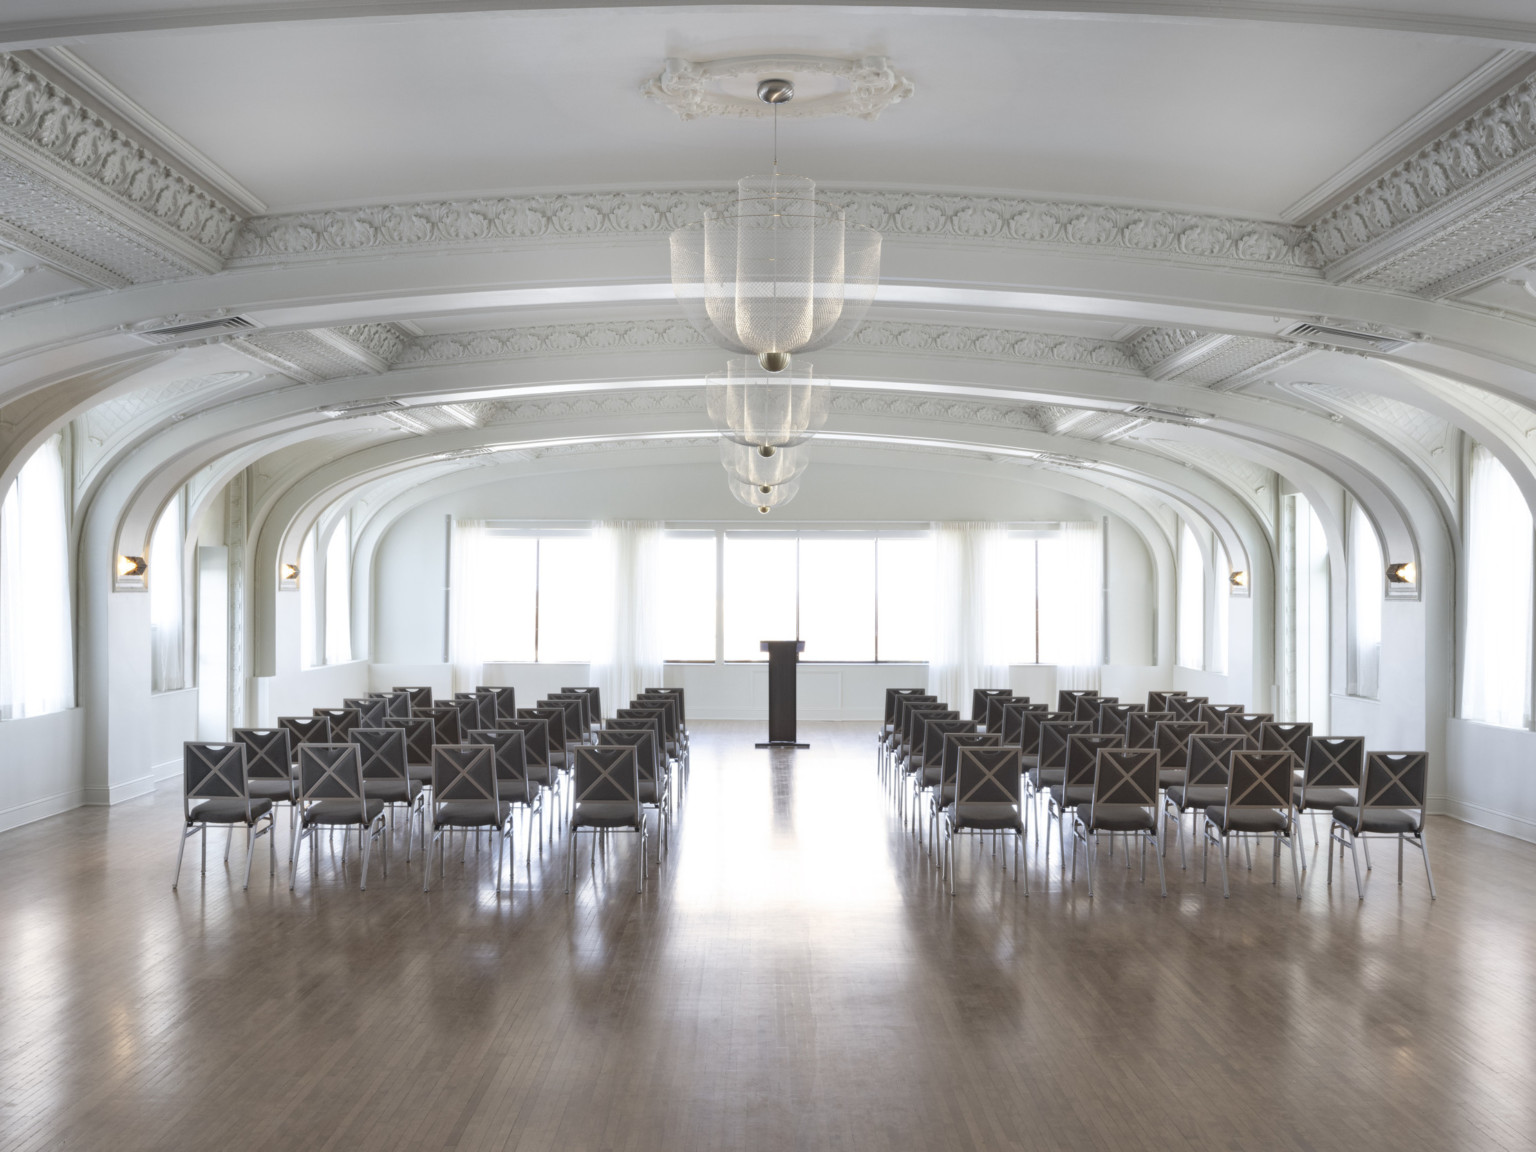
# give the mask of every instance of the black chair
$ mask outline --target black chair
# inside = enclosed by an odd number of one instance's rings
[[[350,731],[348,742],[358,745],[361,772],[365,797],[382,801],[388,810],[400,805],[405,805],[407,818],[407,861],[411,861],[411,844],[418,814],[424,818],[424,793],[422,781],[410,777],[405,730],[396,726],[375,728],[355,728]]]
[[[429,891],[433,849],[438,849],[441,872],[446,877],[446,833],[457,828],[463,832],[487,830],[497,834],[495,889],[499,895],[506,843],[510,833],[510,805],[500,801],[493,747],[487,744],[439,745],[433,748],[432,798],[428,806],[429,834],[423,872],[423,892]]]
[[[596,744],[601,747],[629,747],[634,749],[639,772],[639,789],[642,808],[650,807],[656,810],[664,851],[668,843],[671,805],[671,773],[657,743],[655,732],[648,729],[606,727],[596,732]]]
[[[1209,731],[1215,733],[1223,732],[1225,719],[1227,715],[1247,713],[1246,705],[1235,704],[1229,705],[1214,705],[1206,703],[1201,705],[1196,718],[1204,721],[1208,726]]]
[[[1398,882],[1400,887],[1403,879],[1403,846],[1410,840],[1422,853],[1431,900],[1437,897],[1425,841],[1425,810],[1427,791],[1427,754],[1423,752],[1394,752],[1370,752],[1366,758],[1364,780],[1359,799],[1355,804],[1340,806],[1333,810],[1330,839],[1328,879],[1331,884],[1333,842],[1349,845],[1353,861],[1359,898],[1363,900],[1364,891],[1356,845],[1367,837],[1394,837],[1398,844]]]
[[[433,705],[427,712],[432,724],[434,745],[457,745],[461,743],[462,733],[464,731],[462,702]],[[469,701],[469,710],[472,716],[475,712],[474,701]]]
[[[1098,695],[1097,690],[1058,690],[1057,711],[1073,713],[1075,719],[1076,701],[1081,697]]]
[[[279,728],[237,728],[232,731],[233,740],[246,746],[247,790],[254,799],[270,799],[274,806],[286,804],[289,808],[290,834],[297,807],[297,787],[293,766],[294,762],[289,729]],[[272,847],[275,854],[275,835]]]
[[[1081,836],[1085,847],[1089,896],[1093,896],[1093,878],[1097,862],[1098,833],[1136,835],[1141,848],[1141,881],[1145,881],[1146,844],[1151,841],[1159,873],[1162,896],[1167,897],[1166,880],[1158,831],[1158,757],[1154,748],[1103,748],[1097,751],[1093,782],[1088,803],[1076,805],[1074,816],[1074,862],[1077,837]],[[1130,864],[1129,845],[1127,841],[1126,864]]]
[[[973,688],[972,693],[970,719],[974,725],[980,726],[985,724],[990,700],[997,697],[1011,697],[1013,691],[1009,688]]]
[[[1147,701],[1147,710],[1152,712],[1172,710],[1170,702],[1171,698],[1187,696],[1187,692],[1180,690],[1165,690],[1163,691],[1149,691]]]
[[[1157,711],[1139,710],[1126,714],[1126,748],[1152,748],[1156,746],[1156,726],[1159,722],[1176,720],[1174,714],[1169,711]]]
[[[930,805],[928,839],[928,850],[931,856],[933,851],[939,814],[953,801],[958,759],[960,750],[967,747],[1002,747],[1001,734],[958,731],[945,733],[938,764],[937,779],[929,791]]]
[[[460,725],[461,733],[479,729],[494,729],[496,720],[494,697],[477,692],[455,693],[454,702],[460,709]]]
[[[292,845],[290,891],[295,887],[299,853],[306,837],[310,840],[312,869],[318,872],[318,854],[314,837],[320,828],[342,828],[344,862],[351,829],[357,829],[361,843],[362,869],[360,889],[366,890],[367,872],[373,841],[382,840],[382,872],[387,879],[388,857],[388,839],[384,836],[384,801],[367,799],[364,792],[358,746],[353,744],[301,744],[298,750],[300,797],[298,831]]]
[[[1021,857],[1021,845],[1025,831],[1020,755],[1017,749],[999,747],[961,748],[958,753],[954,801],[944,809],[945,823],[943,871],[947,874],[951,896],[955,891],[955,863],[953,859],[953,839],[958,834],[1013,833],[1015,843],[1015,882],[1024,877],[1024,894],[1028,896],[1028,885]],[[1006,871],[1005,850],[1000,858]]]
[[[1208,847],[1215,842],[1222,874],[1224,898],[1230,895],[1226,860],[1230,838],[1235,835],[1248,837],[1270,835],[1274,838],[1272,883],[1278,884],[1280,850],[1282,842],[1290,846],[1297,899],[1301,899],[1299,859],[1294,836],[1294,824],[1292,759],[1289,751],[1263,751],[1239,748],[1232,751],[1228,759],[1228,780],[1223,803],[1206,805],[1202,857],[1202,883],[1205,879]]]
[[[1117,697],[1108,697],[1095,693],[1080,696],[1075,700],[1073,709],[1074,719],[1089,721],[1097,731],[1100,709],[1106,705],[1119,702]]]
[[[393,690],[387,693],[379,694],[386,702],[386,719],[393,718],[409,718],[412,714],[411,693],[407,690]]]
[[[183,758],[184,776],[184,820],[172,889],[177,890],[186,840],[196,834],[201,834],[202,873],[206,875],[207,833],[211,826],[226,827],[232,842],[233,827],[243,825],[249,833],[243,887],[248,889],[250,869],[256,841],[261,835],[273,836],[273,800],[253,798],[248,787],[245,744],[236,740],[226,743],[185,742]],[[271,870],[275,875],[275,843],[273,839]],[[227,863],[229,844],[227,840],[225,858]],[[264,817],[266,828],[258,827]]]
[[[566,686],[561,688],[561,692],[581,692],[587,694],[589,698],[589,714],[592,718],[594,723],[601,725],[605,718],[602,706],[600,689],[595,686]],[[676,690],[681,702],[681,688]]]
[[[360,725],[361,717],[360,712],[354,708],[316,708],[311,711],[314,716],[327,716],[330,721],[330,742],[345,742],[350,731]]]
[[[359,721],[356,727],[371,728],[380,728],[388,710],[388,701],[386,697],[364,697],[360,698],[343,698],[343,707],[357,710],[359,714]]]
[[[1000,694],[989,696],[986,701],[986,710],[981,726],[983,731],[995,733],[1001,736],[1004,724],[1005,710],[1013,702],[1028,703],[1028,698],[1013,695],[1010,690],[1007,695]]]
[[[432,717],[412,717],[406,718],[386,717],[383,727],[398,728],[405,733],[407,768],[409,777],[425,786],[430,785],[431,775],[432,749],[435,743],[435,732]]]
[[[524,751],[529,781],[559,797],[563,781],[550,746],[548,720],[541,718],[510,718],[502,717],[497,724],[498,731],[520,731],[524,738]],[[552,819],[549,824],[548,835],[552,840],[554,827]],[[543,812],[544,800],[540,800],[541,827],[544,821]]]
[[[397,693],[404,692],[408,694],[411,709],[413,713],[418,708],[425,709],[433,706],[433,693],[431,688],[426,686],[395,686],[392,690]]]
[[[1188,720],[1201,720],[1200,709],[1209,702],[1209,698],[1204,696],[1192,696],[1187,695],[1169,695],[1166,700],[1167,707],[1181,719]]]
[[[614,831],[628,831],[639,837],[637,892],[643,892],[647,868],[647,827],[640,799],[638,760],[633,747],[603,747],[583,746],[575,749],[573,766],[574,786],[567,849],[566,892],[571,890],[575,877],[577,834],[582,832],[603,837]]]
[[[1226,713],[1220,730],[1225,734],[1242,734],[1249,738],[1254,748],[1258,749],[1263,727],[1273,721],[1273,715],[1261,713]]]
[[[527,754],[527,733],[521,730],[498,729],[476,730],[468,734],[471,743],[488,745],[492,748],[497,777],[498,799],[503,803],[523,808],[528,818],[528,834],[525,838],[525,859],[531,863],[532,819],[536,812],[543,825],[543,798],[547,789],[532,777]]]
[[[1027,698],[1015,698],[1002,703],[1003,718],[1000,733],[1001,745],[1019,747],[1022,754],[1025,750],[1023,744],[1024,717],[1026,713],[1043,714],[1049,710],[1048,705],[1028,702]],[[1038,742],[1038,732],[1035,740]]]
[[[1116,734],[1123,737],[1128,736],[1129,717],[1133,714],[1144,710],[1142,705],[1135,703],[1123,703],[1115,702],[1102,705],[1098,711],[1097,731],[1101,733]]]
[[[1155,724],[1152,745],[1159,753],[1159,784],[1164,789],[1185,784],[1190,737],[1205,733],[1206,727],[1202,721],[1183,720],[1179,721],[1162,721]]]
[[[1309,738],[1302,764],[1302,778],[1295,788],[1295,804],[1299,815],[1308,815],[1313,822],[1314,846],[1318,840],[1314,814],[1318,811],[1331,813],[1334,808],[1356,804],[1365,769],[1365,738],[1361,736],[1325,736]]]
[[[329,743],[331,739],[330,717],[319,715],[318,716],[300,717],[291,716],[278,718],[278,725],[290,731],[290,746],[297,764],[298,746],[308,743]]]
[[[1067,814],[1075,810],[1079,804],[1091,803],[1095,768],[1099,749],[1124,747],[1123,740],[1118,734],[1076,732],[1067,734],[1061,781],[1044,786],[1047,798],[1046,865],[1049,858],[1049,820],[1057,819],[1063,870],[1066,866]],[[1075,874],[1075,841],[1073,866]]]
[[[516,711],[516,702],[515,689],[511,687],[497,686],[493,687],[481,686],[476,689],[477,694],[491,694],[495,702],[497,723],[502,719],[511,719],[515,717]]]
[[[1231,756],[1235,751],[1248,749],[1250,742],[1246,736],[1200,733],[1188,737],[1185,782],[1164,788],[1164,814],[1171,807],[1176,814],[1178,839],[1181,855],[1181,869],[1187,868],[1187,857],[1182,838],[1182,816],[1187,811],[1201,812],[1212,805],[1219,805],[1226,802]]]

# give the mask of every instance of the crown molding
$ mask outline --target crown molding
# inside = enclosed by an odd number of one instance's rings
[[[306,385],[367,373],[380,373],[387,369],[405,346],[406,336],[390,324],[366,324],[327,329],[276,331],[259,331],[250,335],[219,339],[265,366]]]
[[[1331,279],[1438,298],[1471,288],[1536,253],[1536,78],[1526,78],[1318,219],[1310,228]]]
[[[693,61],[675,57],[666,58],[662,72],[640,84],[641,95],[672,110],[683,121],[714,117],[803,119],[844,116],[873,121],[889,106],[910,98],[915,90],[911,80],[895,69],[887,57],[874,55],[849,58],[780,53]],[[830,76],[846,81],[849,88],[818,97],[799,97],[783,105],[769,105],[760,100],[710,89],[710,82],[744,76],[760,77],[783,73],[793,76],[814,75]]]
[[[241,219],[236,212],[73,96],[14,55],[0,55],[0,192],[0,237],[27,249],[35,239],[61,259],[60,266],[105,287],[218,271],[234,243]]]
[[[851,222],[879,230],[887,239],[936,240],[1074,251],[1094,250],[1155,259],[1311,276],[1323,265],[1306,231],[1276,222],[1082,202],[1050,201],[981,194],[822,189],[827,198],[844,206]],[[470,247],[500,249],[519,243],[665,236],[680,225],[697,219],[702,205],[717,201],[724,193],[718,189],[556,193],[388,204],[257,217],[244,222],[227,265],[232,267]]]

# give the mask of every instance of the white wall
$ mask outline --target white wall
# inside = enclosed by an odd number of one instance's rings
[[[1446,781],[1440,790],[1431,780],[1431,803],[1434,808],[1472,823],[1527,840],[1536,841],[1536,732],[1522,729],[1503,728],[1461,719],[1451,719],[1447,731]]]
[[[76,708],[58,713],[0,722],[0,832],[80,806],[85,797],[84,710]]]
[[[361,660],[301,669],[299,661],[299,591],[287,590],[278,593],[276,608],[276,674],[255,679],[255,724],[271,725],[282,715],[309,715],[314,707],[336,707],[344,697],[363,696],[370,688],[369,663]]]
[[[173,785],[179,788],[182,775],[183,742],[198,739],[198,691],[194,688],[155,694],[150,697],[148,712],[149,723],[148,744],[151,773],[158,786]]]

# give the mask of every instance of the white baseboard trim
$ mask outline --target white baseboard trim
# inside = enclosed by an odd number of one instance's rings
[[[66,812],[83,805],[84,789],[72,789],[65,792],[10,807],[0,811],[0,833]]]
[[[153,766],[150,773],[154,778],[156,788],[164,787],[171,782],[180,782],[183,772],[183,762],[179,759],[174,759]]]
[[[156,777],[151,773],[130,781],[108,787],[93,786],[85,788],[83,804],[93,806],[112,806],[154,792],[156,787]]]
[[[1536,842],[1536,820],[1531,820],[1449,797],[1430,797],[1430,808],[1432,812],[1446,815],[1470,824],[1527,841]]]

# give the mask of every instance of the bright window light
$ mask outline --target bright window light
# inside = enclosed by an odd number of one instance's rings
[[[662,545],[664,576],[661,582],[661,609],[664,622],[663,659],[677,661],[713,661],[715,656],[717,583],[716,578],[716,535],[712,532],[677,532],[664,535]]]
[[[724,656],[727,661],[764,661],[768,657],[760,649],[760,641],[797,638],[797,563],[798,543],[794,534],[752,533],[727,533],[724,540],[724,601],[725,617]]]
[[[925,662],[931,654],[935,611],[933,603],[934,585],[934,547],[931,535],[880,536],[877,546],[878,577],[878,660]]]
[[[539,560],[537,660],[548,663],[578,663],[590,660],[595,650],[592,628],[596,608],[592,536],[571,534],[540,537],[539,542]]]
[[[868,662],[875,660],[876,592],[876,540],[871,536],[854,537],[825,533],[803,533],[799,542],[799,637],[806,646],[801,658],[808,661]]]

